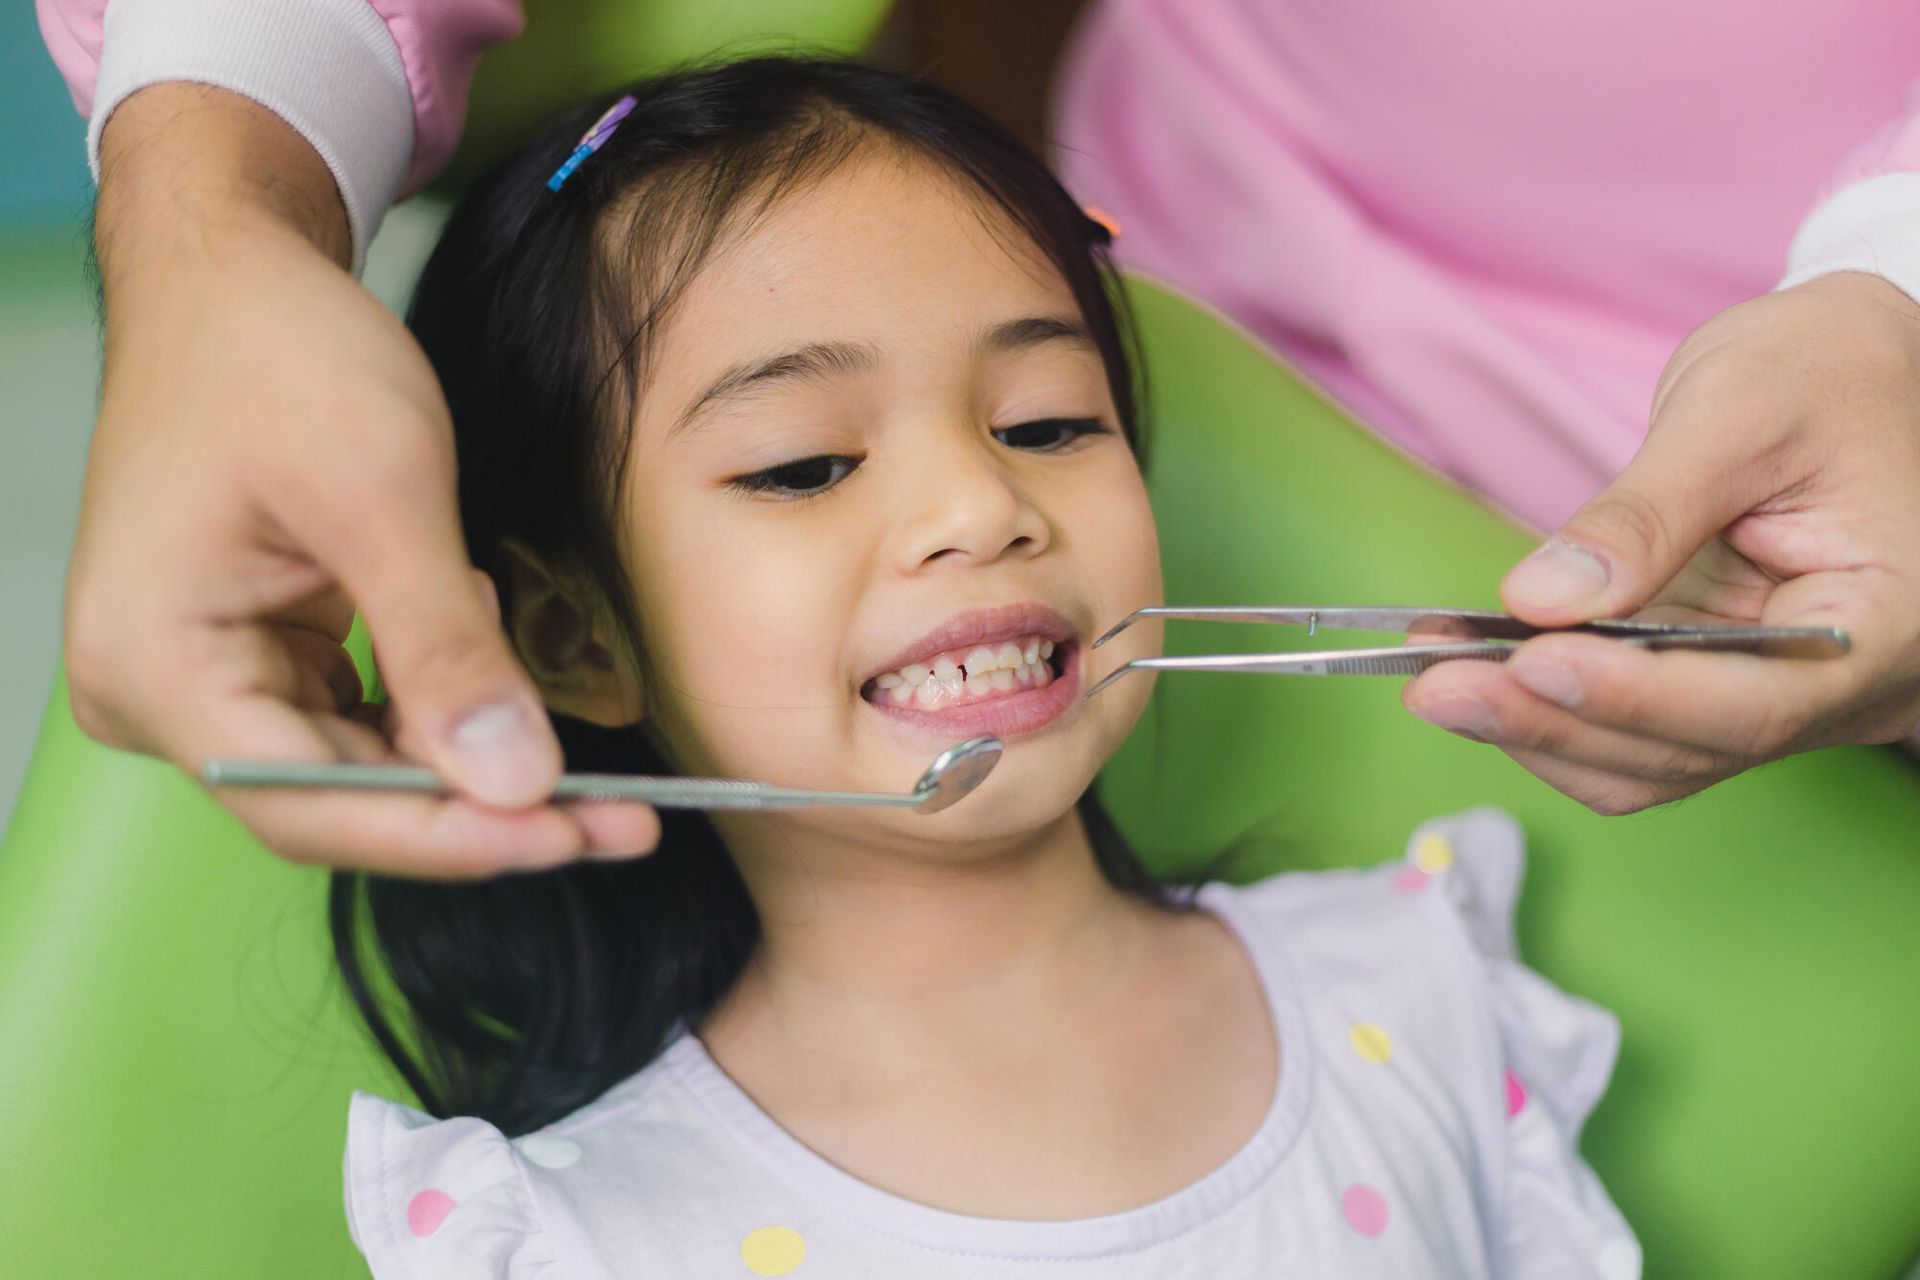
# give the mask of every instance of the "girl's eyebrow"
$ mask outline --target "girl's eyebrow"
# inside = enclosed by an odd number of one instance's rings
[[[861,372],[879,363],[879,351],[874,345],[842,342],[824,342],[813,344],[764,360],[742,362],[729,368],[683,411],[668,433],[669,440],[689,427],[696,416],[713,403],[739,395],[751,388],[779,381],[825,378]]]
[[[831,378],[863,372],[880,363],[880,350],[872,344],[833,341],[811,344],[764,360],[740,362],[724,372],[681,413],[666,437],[670,440],[693,425],[693,420],[708,406],[773,382]],[[1097,343],[1078,317],[1033,316],[1003,322],[984,330],[975,343],[978,350],[1001,352],[1021,350],[1057,341],[1069,342],[1098,352]]]
[[[1065,341],[1084,346],[1098,354],[1098,345],[1084,324],[1076,317],[1054,316],[1035,316],[1004,322],[992,327],[983,334],[979,345],[984,349],[996,351],[1013,351],[1033,347],[1053,341]]]

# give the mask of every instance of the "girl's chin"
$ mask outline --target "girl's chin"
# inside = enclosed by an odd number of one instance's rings
[[[1004,857],[1029,844],[1070,817],[1084,788],[1012,786],[1000,794],[985,788],[941,812],[925,816],[903,810],[888,823],[896,838],[935,852],[932,856],[968,861],[970,852],[984,859]]]
[[[971,793],[936,813],[922,814],[909,809],[861,811],[876,816],[884,812],[886,828],[903,836],[921,838],[941,844],[958,845],[976,842],[1002,844],[1030,839],[1070,814],[1097,774],[1104,758],[1089,745],[1050,736],[1045,739],[1010,743],[995,770]]]

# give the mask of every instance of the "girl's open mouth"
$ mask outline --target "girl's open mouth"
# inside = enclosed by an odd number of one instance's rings
[[[1080,686],[1077,641],[1058,641],[1031,634],[940,652],[869,679],[860,691],[863,700],[890,718],[914,724],[954,740],[987,732],[1003,738],[1034,731],[1056,720],[1073,703]]]
[[[943,652],[874,677],[861,691],[864,698],[879,705],[932,711],[1001,699],[1025,690],[1046,688],[1059,676],[1065,664],[1058,646],[1051,640],[1033,634],[1019,639]]]

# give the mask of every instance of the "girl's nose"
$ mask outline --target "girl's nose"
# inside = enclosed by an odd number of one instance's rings
[[[1018,482],[1005,446],[975,430],[965,440],[951,438],[917,458],[909,509],[912,513],[900,542],[904,568],[911,572],[934,561],[949,560],[989,564],[1009,555],[1033,556],[1045,549],[1051,538],[1048,520]]]

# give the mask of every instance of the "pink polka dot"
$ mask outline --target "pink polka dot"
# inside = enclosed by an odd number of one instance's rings
[[[1523,1085],[1510,1069],[1504,1072],[1505,1093],[1507,1113],[1509,1117],[1517,1116],[1526,1105],[1528,1095]]]
[[[1365,1184],[1353,1184],[1342,1194],[1342,1210],[1349,1224],[1356,1232],[1369,1237],[1379,1236],[1387,1228],[1389,1213],[1385,1198],[1379,1191]]]
[[[1430,877],[1426,872],[1417,867],[1409,866],[1397,872],[1392,881],[1393,887],[1400,892],[1414,892],[1424,888]]]
[[[407,1208],[407,1219],[410,1230],[418,1237],[428,1237],[439,1228],[448,1214],[457,1206],[455,1200],[444,1192],[433,1188],[417,1193],[410,1201]]]

